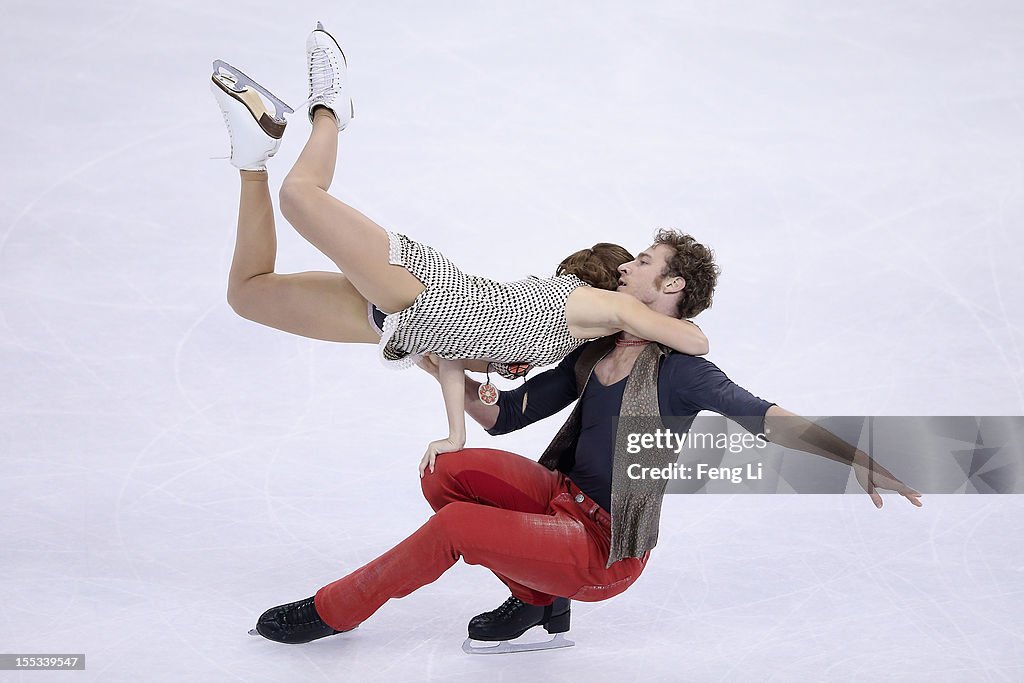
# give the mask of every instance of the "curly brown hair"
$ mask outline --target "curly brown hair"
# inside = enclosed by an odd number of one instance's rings
[[[621,264],[634,260],[633,255],[624,248],[616,244],[608,243],[598,243],[591,248],[578,251],[565,258],[557,267],[555,275],[573,274],[585,282],[596,288],[614,291],[618,285],[620,274],[618,268]]]
[[[661,229],[655,234],[654,244],[663,244],[672,248],[674,253],[668,262],[662,277],[679,276],[685,280],[685,285],[678,303],[677,315],[681,318],[692,318],[712,305],[713,295],[721,269],[715,264],[713,251],[708,247],[696,241],[691,235],[682,233],[672,229]]]

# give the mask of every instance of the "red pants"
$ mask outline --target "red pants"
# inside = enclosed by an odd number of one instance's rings
[[[317,591],[314,605],[324,622],[338,630],[349,630],[364,621],[389,599],[402,597],[437,579],[460,559],[491,569],[521,601],[535,605],[549,605],[557,596],[586,601],[599,601],[621,593],[639,576],[647,559],[626,558],[605,569],[610,543],[610,516],[561,473],[548,470],[536,462],[508,452],[488,449],[468,449],[438,456],[434,473],[429,472],[421,479],[423,494],[436,513],[409,537],[367,565]]]

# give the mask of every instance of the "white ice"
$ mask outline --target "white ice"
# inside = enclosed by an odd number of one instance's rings
[[[86,672],[20,674],[30,681],[724,680],[1020,680],[1024,675],[1022,499],[1015,496],[928,496],[921,510],[891,497],[881,511],[860,496],[672,496],[666,501],[659,544],[639,584],[610,602],[574,605],[571,650],[500,657],[472,657],[460,651],[468,617],[500,604],[507,592],[485,569],[459,564],[437,582],[384,608],[352,634],[291,648],[246,635],[263,608],[304,597],[369,560],[418,527],[430,512],[419,493],[416,465],[425,443],[444,432],[443,412],[435,382],[416,369],[397,374],[380,366],[371,347],[343,347],[286,335],[242,320],[224,302],[237,202],[237,176],[226,160],[227,136],[207,84],[214,57],[233,63],[295,105],[305,99],[304,40],[318,18],[338,35],[349,57],[357,118],[343,137],[334,192],[382,224],[440,248],[467,270],[504,279],[547,273],[568,252],[604,240],[641,250],[658,226],[683,228],[714,247],[724,271],[713,308],[698,318],[712,342],[711,360],[756,394],[807,415],[1020,415],[1024,409],[1023,275],[1019,263],[1024,252],[1024,7],[1012,2],[759,2],[286,3],[257,0],[77,3],[8,1],[0,25],[3,163],[0,176],[0,652],[86,654]],[[520,434],[495,439],[474,428],[468,442],[537,456],[561,422],[557,416]],[[281,221],[279,269],[330,269],[329,262]],[[310,124],[300,110],[270,171],[276,185],[297,155]]]

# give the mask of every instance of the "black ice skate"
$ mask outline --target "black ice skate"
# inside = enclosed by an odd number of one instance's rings
[[[260,616],[255,629],[250,630],[250,635],[259,635],[274,641],[289,644],[300,644],[339,633],[324,622],[315,609],[314,598],[312,597],[303,600],[271,608]]]
[[[464,651],[471,654],[495,654],[561,648],[573,646],[574,642],[563,638],[570,626],[570,601],[566,598],[556,598],[551,606],[535,606],[527,604],[514,597],[510,597],[498,609],[478,615],[469,621],[468,636],[462,647]],[[542,626],[549,633],[554,635],[551,639],[535,643],[518,643],[508,642],[521,636],[534,626]],[[491,646],[475,646],[473,640],[499,643]]]

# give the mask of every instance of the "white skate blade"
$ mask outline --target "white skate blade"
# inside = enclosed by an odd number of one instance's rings
[[[526,642],[504,641],[495,642],[477,641],[467,637],[462,646],[463,651],[469,654],[502,654],[565,648],[574,646],[575,642],[565,638],[563,633],[557,633],[550,640],[538,642]],[[475,645],[477,644],[486,642],[486,645]]]
[[[250,88],[274,105],[275,112],[271,118],[280,123],[285,122],[284,113],[295,113],[293,109],[279,98],[235,67],[222,60],[213,60],[213,78],[217,84],[226,90],[230,90],[249,105],[254,114],[255,118],[259,119],[257,112],[261,109],[265,110],[263,103],[258,101],[258,97],[246,92]],[[245,95],[251,95],[248,99]],[[252,97],[256,97],[255,101]]]

